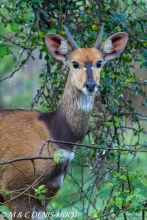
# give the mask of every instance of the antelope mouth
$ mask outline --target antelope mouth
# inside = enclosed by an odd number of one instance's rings
[[[89,91],[86,87],[86,85],[83,89],[83,93],[84,91],[85,95],[90,96],[94,96],[98,89],[95,85],[95,88],[91,91]]]

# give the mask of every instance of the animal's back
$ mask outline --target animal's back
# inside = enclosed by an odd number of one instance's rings
[[[38,120],[39,112],[32,110],[1,110],[0,113],[0,161],[5,161],[21,157],[27,157],[38,156],[40,150],[42,145],[48,139],[52,139],[47,128],[43,123]],[[13,190],[19,189],[25,187],[30,184],[42,175],[51,164],[54,163],[53,160],[42,160],[29,160],[28,161],[24,160],[10,164],[0,166],[1,189],[7,190],[5,189]],[[49,144],[44,147],[42,155],[48,156],[52,156],[56,150],[56,146]]]

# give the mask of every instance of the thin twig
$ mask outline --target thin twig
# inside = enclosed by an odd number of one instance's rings
[[[32,160],[45,159],[45,160],[49,159],[53,159],[53,157],[49,156],[34,156],[32,157],[20,157],[5,161],[0,162],[0,165],[3,165],[15,162],[26,160]]]

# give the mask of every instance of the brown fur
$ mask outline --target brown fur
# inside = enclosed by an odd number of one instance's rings
[[[69,123],[72,130],[75,134],[81,137],[80,139],[82,139],[86,134],[88,127],[88,123],[91,112],[92,111],[86,112],[84,112],[78,109],[77,107],[77,103],[82,93],[80,90],[75,89],[75,86],[69,82],[73,81],[72,80],[72,74],[70,73],[68,77],[68,79],[65,90],[65,94],[63,97],[63,107],[65,116],[67,119],[68,123]],[[72,102],[72,106],[71,104]]]
[[[37,119],[39,112],[30,110],[2,110],[0,113],[0,161],[7,160],[19,157],[26,157],[37,156],[41,147],[45,140],[52,139],[51,135],[50,135],[48,130],[45,125],[38,120]],[[0,172],[2,180],[1,181],[1,190],[9,190],[14,191],[18,189],[20,190],[20,192],[24,190],[38,178],[44,173],[46,174],[51,173],[52,166],[56,165],[53,160],[35,160],[33,165],[32,161],[28,161],[14,162],[16,163],[0,166]],[[48,155],[53,156],[57,148],[54,144],[49,144],[44,150],[42,155]],[[9,203],[10,205],[10,210],[15,209],[11,207],[11,203],[16,203],[13,201]],[[24,211],[23,206],[19,206],[20,211]],[[10,198],[3,195],[5,201]],[[36,181],[40,183],[43,180],[43,176],[40,181]],[[22,199],[19,198],[17,202]],[[33,170],[35,165],[35,171]],[[35,186],[37,189],[37,184]],[[14,193],[13,195],[18,195]],[[49,148],[49,151],[46,149]]]
[[[100,51],[94,48],[79,48],[78,50],[72,51],[71,55],[70,56],[71,63],[73,61],[78,61],[76,62],[80,63],[81,66],[84,67],[84,62],[92,62],[93,64],[94,65],[95,65],[97,61],[102,60],[102,56]]]

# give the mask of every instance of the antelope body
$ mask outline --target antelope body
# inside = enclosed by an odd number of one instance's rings
[[[89,119],[93,105],[94,97],[98,87],[100,79],[100,71],[102,66],[106,61],[114,59],[117,55],[121,54],[125,47],[129,36],[123,32],[118,33],[111,36],[105,41],[102,47],[101,46],[103,31],[103,26],[101,29],[95,44],[93,48],[79,48],[66,27],[65,28],[66,34],[69,39],[72,50],[70,48],[65,39],[58,35],[54,34],[47,34],[45,37],[46,46],[55,59],[61,60],[69,65],[70,69],[61,104],[58,109],[53,112],[47,113],[43,113],[33,110],[7,109],[2,109],[0,112],[0,161],[6,161],[15,158],[37,156],[43,143],[49,139],[60,141],[79,143],[83,139],[87,132]],[[22,219],[28,219],[41,220],[46,219],[43,217],[33,216],[33,213],[43,213],[47,204],[44,202],[43,204],[32,196],[35,188],[39,185],[44,184],[47,191],[46,196],[47,198],[53,197],[62,185],[68,164],[74,157],[74,146],[72,145],[63,144],[59,146],[54,143],[47,143],[43,149],[42,156],[53,156],[55,152],[61,148],[63,150],[64,154],[57,165],[52,159],[45,160],[41,159],[30,161],[32,160],[24,160],[0,166],[0,203],[6,202],[11,212],[14,213],[13,219],[20,219],[19,213],[22,213]],[[11,196],[6,196],[2,191],[8,190],[12,192]]]

